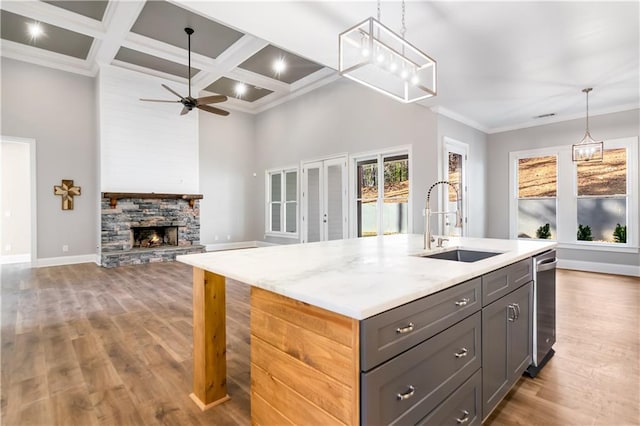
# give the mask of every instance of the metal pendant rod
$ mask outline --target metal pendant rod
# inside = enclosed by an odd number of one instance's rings
[[[185,31],[188,35],[188,82],[189,86],[188,91],[188,97],[191,98],[191,46],[190,39],[191,41],[191,36],[194,32],[195,31],[191,28],[187,27]]]

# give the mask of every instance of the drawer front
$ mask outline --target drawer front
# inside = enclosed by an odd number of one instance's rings
[[[444,426],[458,426],[462,424],[469,426],[480,425],[482,420],[481,411],[482,372],[479,369],[475,374],[462,385],[441,404],[418,423],[419,426],[441,425]]]
[[[478,312],[450,328],[367,373],[361,373],[361,424],[367,425],[388,424],[414,424],[423,418],[481,367],[481,313]]]
[[[532,260],[528,258],[482,276],[482,306],[485,306],[507,294],[532,280]]]
[[[373,368],[442,331],[480,309],[481,278],[474,279],[380,314],[362,321],[360,325],[361,341],[361,371],[368,371]]]

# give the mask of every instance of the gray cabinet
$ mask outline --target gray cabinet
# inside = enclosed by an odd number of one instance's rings
[[[532,347],[532,316],[533,302],[532,283],[530,282],[482,308],[482,344],[483,418],[486,418],[507,393],[511,387],[520,377],[531,361]]]
[[[486,274],[482,276],[482,303],[484,307],[532,280],[532,263],[530,258],[528,258]]]
[[[438,405],[480,368],[481,360],[481,314],[478,312],[404,353],[368,372],[361,374],[362,397],[361,402],[361,421],[362,425],[386,424],[415,424]]]
[[[361,371],[368,371],[395,356],[439,333],[475,312],[479,311],[481,307],[481,278],[474,279],[409,303],[364,320],[360,323],[361,347]]]
[[[481,424],[482,400],[481,396],[482,386],[482,372],[479,370],[442,403],[418,423],[419,426],[430,426],[434,425],[445,426],[458,426],[462,424],[472,426]]]

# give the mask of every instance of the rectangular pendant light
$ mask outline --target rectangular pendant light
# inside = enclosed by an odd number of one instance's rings
[[[436,61],[427,55],[372,17],[339,34],[339,73],[344,76],[404,103],[409,103],[428,98],[436,95]]]

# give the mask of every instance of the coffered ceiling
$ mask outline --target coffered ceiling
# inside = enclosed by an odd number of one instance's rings
[[[338,34],[365,18],[376,15],[376,1],[222,1],[218,0],[122,1],[1,1],[2,17],[2,55],[88,75],[96,75],[99,64],[110,64],[186,83],[186,25],[197,30],[192,39],[193,88],[234,96],[224,107],[257,113],[336,79]],[[591,114],[628,110],[640,107],[640,1],[433,1],[407,0],[406,5],[406,39],[438,61],[438,96],[419,103],[440,113],[490,133],[522,127],[584,117],[586,105],[582,88],[594,87],[589,99]],[[401,10],[400,1],[382,1],[381,21],[393,30],[400,32]],[[32,42],[24,35],[24,19],[40,21],[51,38]],[[275,74],[271,65],[274,57],[284,58],[289,65],[286,73]],[[247,90],[240,100],[232,93],[237,81],[245,84]]]
[[[188,72],[188,42],[184,27],[192,27],[195,31],[191,38],[192,84],[194,93],[201,91],[223,94],[230,98],[224,107],[249,112],[257,112],[337,78],[335,71],[202,14],[197,13],[178,3],[161,0],[145,1],[90,1],[2,1],[0,5],[2,56],[13,58],[91,76],[96,75],[101,64],[109,64],[171,80],[186,83]],[[27,26],[37,22],[42,30],[42,36],[32,39]],[[285,69],[276,72],[273,67],[276,60],[284,61]],[[241,95],[236,89],[241,83],[244,90]]]

